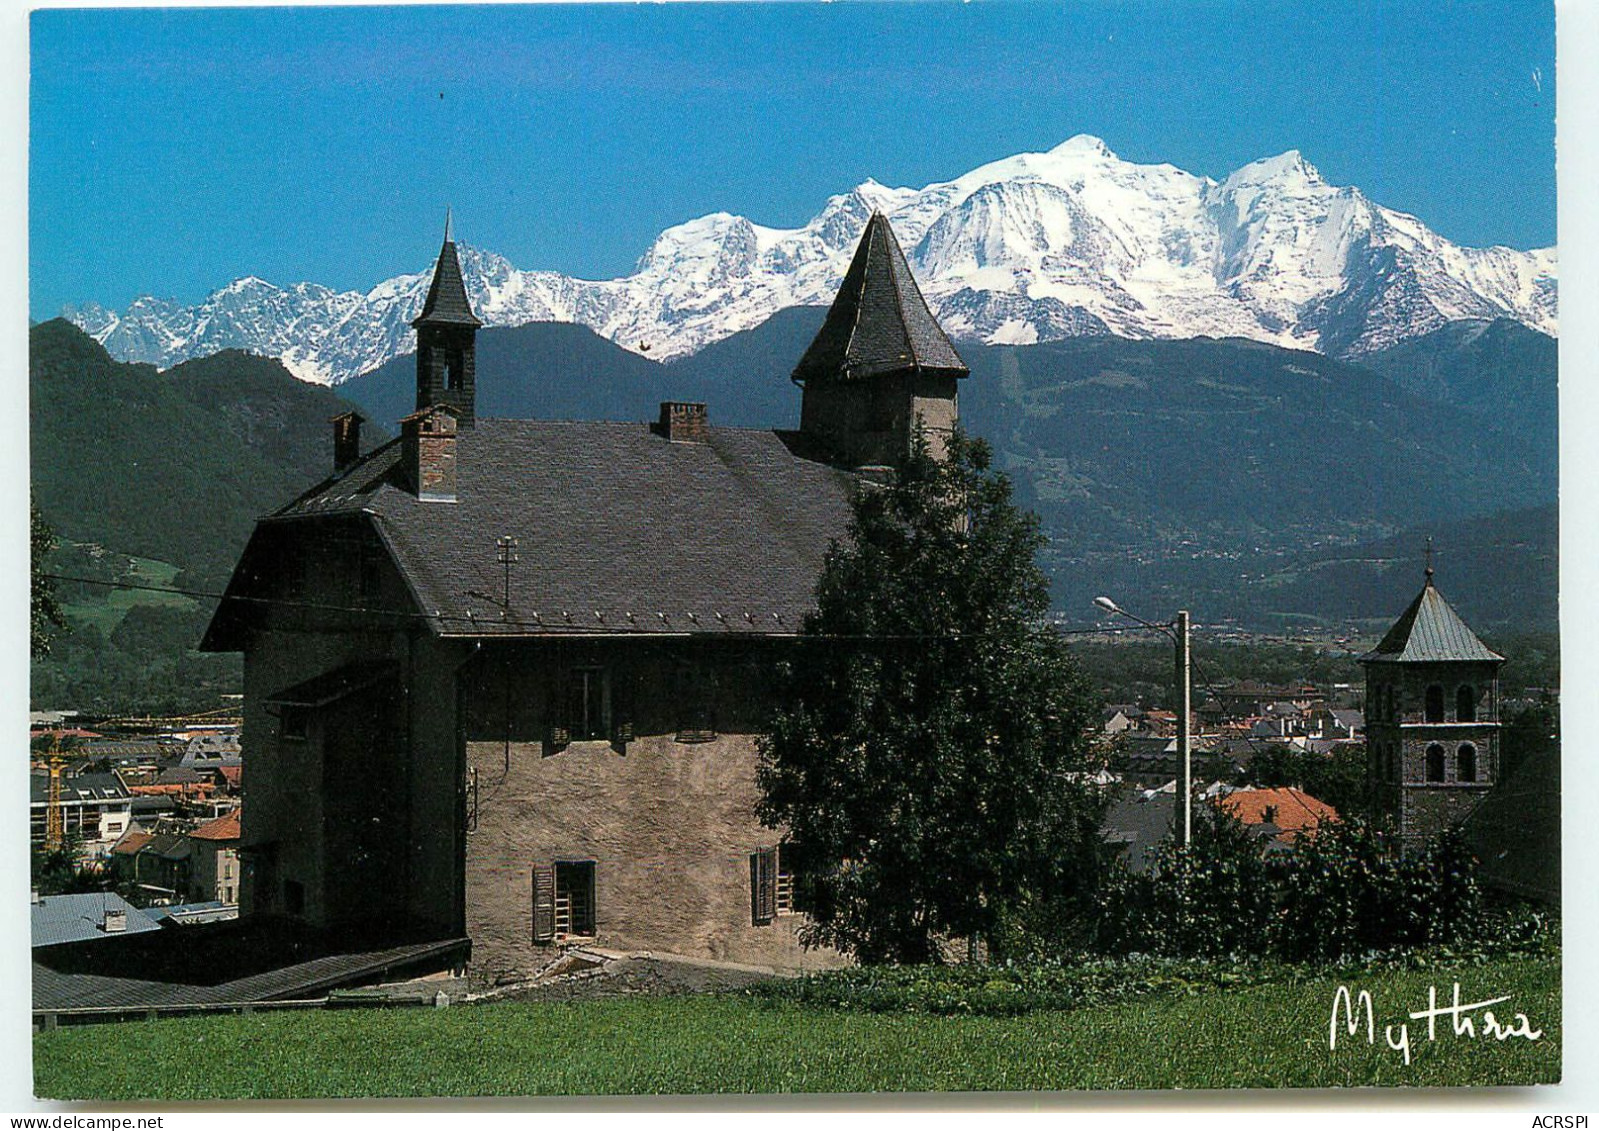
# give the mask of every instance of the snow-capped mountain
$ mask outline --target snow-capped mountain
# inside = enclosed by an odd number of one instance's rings
[[[686,355],[794,305],[830,303],[866,221],[874,209],[887,213],[935,312],[955,339],[1019,344],[1106,332],[1132,338],[1238,336],[1341,356],[1357,356],[1465,319],[1511,318],[1552,336],[1556,331],[1557,286],[1555,249],[1464,248],[1448,242],[1414,217],[1375,205],[1357,189],[1330,185],[1295,151],[1249,164],[1219,182],[1172,167],[1124,162],[1097,139],[1082,134],[1045,153],[1017,154],[923,189],[889,188],[870,180],[834,198],[803,228],[778,230],[721,212],[666,229],[627,277],[599,282],[516,268],[496,254],[461,246],[462,270],[478,315],[489,326],[553,320],[581,323],[624,346],[663,360]],[[231,346],[280,357],[293,373],[315,382],[341,382],[413,347],[409,321],[420,308],[432,266],[382,282],[363,295],[305,283],[282,288],[256,278],[238,279],[193,307],[142,297],[119,315],[91,305],[63,312],[120,358],[165,366]]]

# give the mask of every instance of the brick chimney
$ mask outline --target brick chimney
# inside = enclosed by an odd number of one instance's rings
[[[332,418],[334,447],[334,470],[336,474],[343,473],[358,460],[360,453],[360,429],[364,419],[358,412],[349,411]]]
[[[402,460],[411,484],[421,501],[456,502],[457,414],[450,405],[435,405],[412,414],[401,421],[402,447]]]
[[[682,442],[703,443],[708,440],[708,416],[705,403],[673,402],[660,403],[660,418],[655,427],[656,432],[671,441]]]

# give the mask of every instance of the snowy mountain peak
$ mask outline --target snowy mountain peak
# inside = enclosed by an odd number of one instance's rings
[[[1260,186],[1270,184],[1293,186],[1304,188],[1326,187],[1326,183],[1317,169],[1307,161],[1299,150],[1292,149],[1273,157],[1265,158],[1247,164],[1229,175],[1224,184],[1229,187],[1238,187],[1248,185]]]
[[[1050,153],[1058,155],[1083,155],[1118,160],[1117,156],[1101,138],[1084,133],[1069,138],[1052,149]]]
[[[1353,188],[1330,186],[1297,149],[1249,163],[1217,182],[1170,165],[1125,162],[1097,137],[1081,133],[1045,151],[1012,155],[923,188],[888,187],[871,178],[833,197],[801,228],[769,228],[724,210],[661,231],[628,277],[594,282],[516,267],[495,253],[458,243],[464,279],[476,314],[489,326],[552,320],[581,323],[631,350],[649,342],[651,358],[669,360],[756,325],[787,306],[830,304],[868,218],[876,210],[888,216],[935,314],[955,339],[1018,344],[1106,332],[1132,337],[1236,336],[1353,357],[1456,321],[1510,318],[1547,334],[1556,332],[1556,251],[1460,248],[1427,229],[1418,218],[1379,207]],[[410,325],[430,282],[431,253],[421,270],[382,281],[365,292],[338,292],[312,282],[281,287],[252,276],[228,284],[192,307],[144,296],[119,314],[88,304],[62,312],[121,358],[165,365],[231,347],[277,356],[307,381],[340,382],[415,347]]]

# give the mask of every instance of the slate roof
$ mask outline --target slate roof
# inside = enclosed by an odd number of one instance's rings
[[[1503,661],[1503,657],[1487,648],[1434,587],[1430,568],[1423,589],[1375,648],[1358,658],[1361,663],[1398,662]]]
[[[447,238],[443,245],[421,314],[412,322],[413,328],[428,324],[451,324],[476,328],[483,325],[472,311],[466,291],[455,243]]]
[[[875,211],[868,223],[841,286],[822,327],[792,374],[798,384],[815,379],[851,379],[910,369],[968,375],[969,370],[930,311],[916,283],[886,217]]]
[[[441,635],[795,634],[814,605],[814,590],[830,540],[844,536],[856,477],[810,458],[795,433],[710,427],[705,442],[671,442],[644,423],[556,422],[487,419],[458,434],[456,502],[423,502],[402,484],[399,440],[370,452],[344,475],[325,482],[262,522],[237,570],[224,600],[202,646],[214,650],[238,647],[230,627],[249,605],[250,587],[265,568],[250,561],[255,544],[286,524],[303,524],[303,537],[316,538],[314,520],[335,516],[372,523],[406,581],[415,609]],[[501,611],[505,572],[497,557],[496,539],[505,534],[519,539],[519,560],[510,570],[509,608]]]
[[[131,795],[121,779],[111,773],[91,773],[70,777],[63,777],[61,784],[61,799],[64,805],[95,805],[128,800]],[[30,774],[30,805],[47,805],[49,797],[49,774]]]
[[[50,946],[92,939],[106,939],[160,929],[158,924],[113,892],[92,892],[78,894],[41,896],[38,902],[31,904],[31,945],[35,947]],[[125,911],[127,916],[125,932],[107,932],[101,927],[106,911]]]
[[[1560,751],[1555,749],[1534,753],[1509,776],[1492,789],[1461,825],[1462,838],[1479,859],[1478,879],[1485,885],[1550,904],[1561,903],[1561,812]]]
[[[1107,843],[1122,850],[1121,858],[1128,868],[1137,874],[1147,871],[1156,848],[1173,835],[1176,805],[1175,794],[1158,793],[1146,798],[1142,793],[1133,793],[1113,801],[1102,819],[1102,831]]]
[[[323,944],[314,939],[274,938],[279,926],[235,920],[196,925],[112,947],[68,947],[33,952],[33,1008],[37,1011],[76,1009],[117,1010],[315,998],[338,986],[366,983],[463,966],[470,944],[466,939],[405,942],[362,949]]]

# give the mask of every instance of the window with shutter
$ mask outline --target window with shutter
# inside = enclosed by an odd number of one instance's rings
[[[553,941],[555,934],[555,870],[553,866],[535,865],[532,874],[532,941],[536,943],[548,943]]]
[[[775,848],[762,848],[750,854],[752,921],[757,926],[771,923],[776,916],[776,887],[777,853]]]

